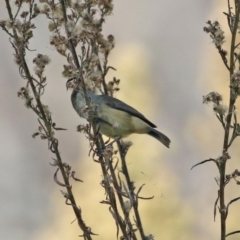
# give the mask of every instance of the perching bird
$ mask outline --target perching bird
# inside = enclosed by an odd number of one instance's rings
[[[134,133],[143,134],[147,134],[155,138],[168,148],[170,144],[170,140],[167,136],[160,132],[156,130],[156,126],[147,119],[139,112],[135,109],[123,102],[113,97],[106,95],[97,95],[87,90],[87,95],[90,101],[90,106],[94,109],[91,117],[98,126],[100,132],[106,136],[114,139],[118,138],[122,138]],[[86,103],[83,91],[81,87],[77,85],[73,90],[71,97],[73,107],[79,115],[81,117],[88,119],[90,114],[86,110]]]

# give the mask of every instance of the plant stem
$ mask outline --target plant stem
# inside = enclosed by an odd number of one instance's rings
[[[228,142],[229,142],[229,138],[231,123],[233,113],[234,109],[234,106],[236,99],[230,87],[230,94],[229,107],[228,114],[226,120],[226,124],[224,136],[222,155],[223,157],[223,161],[219,166],[220,179],[219,186],[219,196],[220,204],[221,226],[221,240],[225,240],[226,234],[226,216],[225,195],[225,181],[226,163],[227,159],[225,157],[227,153],[229,145]],[[235,70],[234,61],[234,52],[237,32],[239,20],[239,12],[240,0],[236,1],[235,2],[235,20],[232,32],[231,46],[230,51],[230,70],[229,68],[230,79]]]

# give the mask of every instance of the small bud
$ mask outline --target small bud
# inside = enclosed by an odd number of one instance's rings
[[[39,132],[35,132],[37,133],[32,134],[33,139],[34,138],[39,135]]]
[[[131,202],[128,200],[127,199],[124,203],[124,209],[128,214],[130,210],[131,210],[132,206]]]
[[[114,36],[113,35],[109,35],[108,37],[108,41],[113,43],[114,41]]]
[[[26,18],[29,12],[25,11],[23,11],[20,16],[22,18]]]
[[[221,115],[225,115],[228,109],[228,107],[220,104],[214,104],[213,110],[217,113]]]

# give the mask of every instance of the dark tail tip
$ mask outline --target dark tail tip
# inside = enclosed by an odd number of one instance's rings
[[[169,148],[170,142],[171,142],[169,138],[167,136],[160,132],[152,128],[151,128],[148,133],[149,135],[153,137],[159,141],[164,145]]]

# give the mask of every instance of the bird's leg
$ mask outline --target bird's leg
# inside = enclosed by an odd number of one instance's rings
[[[102,155],[103,156],[105,154],[103,154],[106,149],[113,146],[111,145],[122,138],[120,137],[116,137],[114,140],[107,144],[103,147],[101,148],[101,152],[97,154],[99,155],[97,156]]]
[[[116,138],[105,146],[105,148],[109,146],[110,145],[111,145],[117,141],[121,139],[121,137],[116,137]]]

